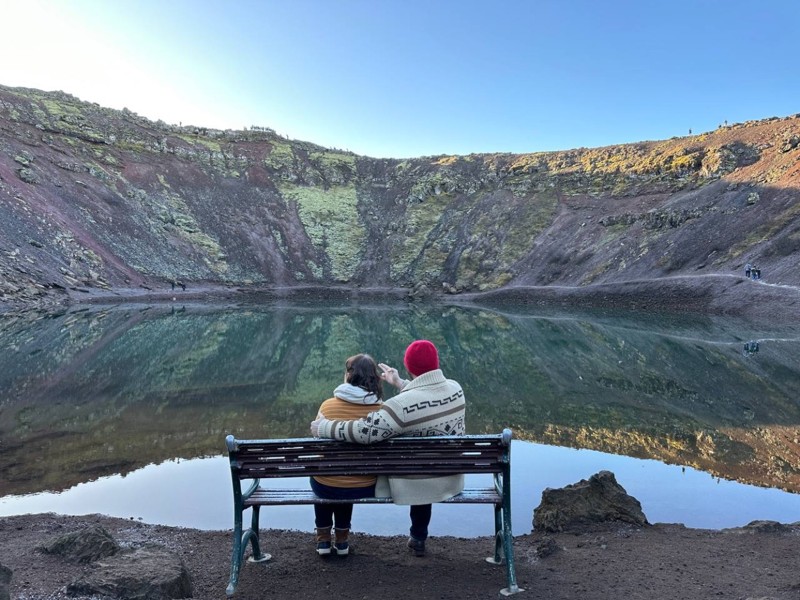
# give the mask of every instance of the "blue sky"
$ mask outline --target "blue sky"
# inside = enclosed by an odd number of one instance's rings
[[[0,84],[66,91],[84,100],[115,108],[127,108],[150,119],[224,129],[267,126],[286,136],[380,158],[489,152],[534,152],[662,139],[710,130],[721,124],[800,113],[799,34],[800,0],[175,0],[0,0],[3,30],[0,40]]]

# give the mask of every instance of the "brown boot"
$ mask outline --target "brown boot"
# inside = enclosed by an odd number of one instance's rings
[[[335,538],[334,545],[337,556],[347,556],[349,553],[349,544],[348,540],[349,536],[349,529],[345,529],[335,528]]]
[[[331,554],[332,543],[331,532],[332,527],[328,527],[324,528],[315,528],[316,536],[316,552],[321,556],[327,556]]]

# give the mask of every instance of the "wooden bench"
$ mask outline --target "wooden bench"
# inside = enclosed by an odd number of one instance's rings
[[[494,508],[494,555],[486,559],[490,563],[501,564],[505,556],[507,587],[499,591],[504,596],[524,591],[516,584],[511,517],[511,487],[510,468],[511,430],[505,429],[501,434],[427,437],[397,437],[368,446],[326,439],[238,440],[231,435],[226,438],[233,484],[234,522],[231,573],[226,595],[233,596],[248,543],[253,547],[249,562],[265,562],[272,556],[262,551],[259,536],[259,513],[262,506],[310,504],[338,502],[317,497],[310,489],[267,489],[260,486],[260,479],[272,478],[307,477],[314,475],[405,475],[492,474],[492,486],[465,489],[462,493],[444,502],[455,504],[492,504]],[[392,498],[373,497],[353,500],[353,504],[371,504],[392,503]],[[252,509],[250,528],[243,530],[243,511]],[[252,480],[243,492],[242,480]]]

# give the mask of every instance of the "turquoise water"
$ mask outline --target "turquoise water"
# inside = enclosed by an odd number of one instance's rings
[[[543,313],[517,307],[474,307],[437,305],[198,307],[127,306],[1,319],[0,333],[0,515],[50,511],[68,514],[100,513],[152,522],[211,529],[231,527],[230,481],[224,454],[224,437],[304,437],[318,405],[340,380],[345,357],[363,350],[398,368],[407,342],[424,337],[439,345],[444,372],[461,383],[468,400],[468,433],[495,432],[510,426],[514,431],[514,533],[530,532],[533,511],[545,487],[560,487],[608,469],[641,504],[649,520],[715,528],[743,525],[753,519],[800,520],[800,484],[797,433],[800,420],[800,334],[794,326],[670,315]],[[432,534],[483,535],[492,532],[491,508],[436,506]],[[399,507],[357,507],[354,528],[374,533],[406,532],[406,509]],[[273,512],[276,526],[310,530],[311,507],[279,507]],[[204,485],[191,512],[171,501],[176,488]]]

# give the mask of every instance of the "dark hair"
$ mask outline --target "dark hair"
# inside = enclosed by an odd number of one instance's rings
[[[383,400],[383,392],[382,381],[378,373],[377,366],[373,358],[367,354],[358,354],[347,359],[345,364],[346,372],[346,381],[349,383],[375,395],[379,400]]]

